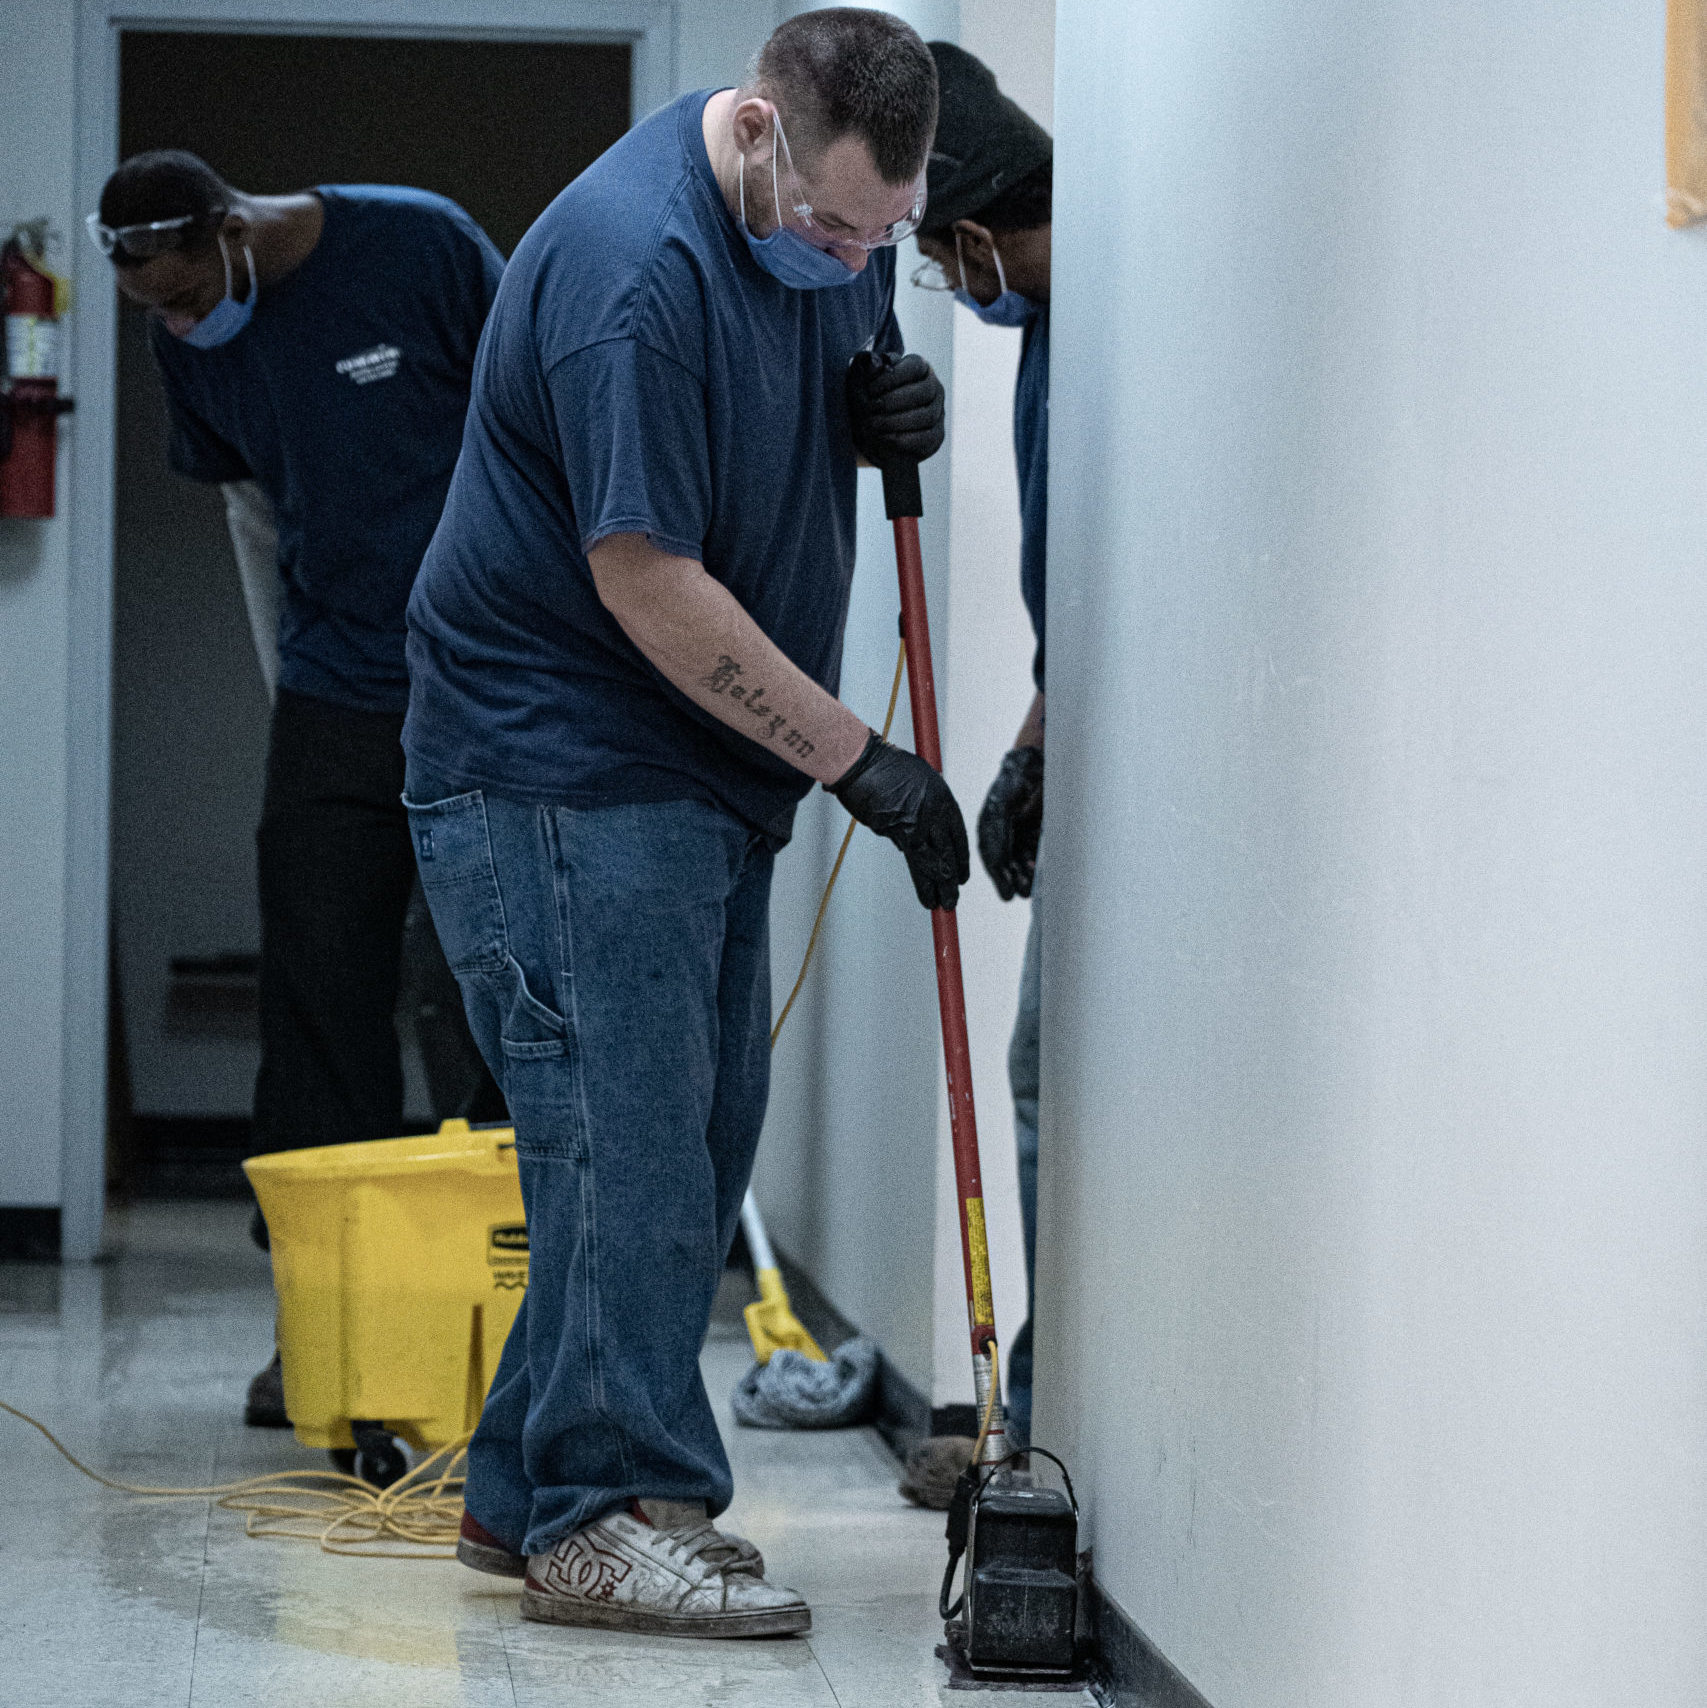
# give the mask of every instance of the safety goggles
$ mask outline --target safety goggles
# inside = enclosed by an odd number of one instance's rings
[[[778,163],[773,142],[773,168],[779,205],[786,201],[790,224],[805,241],[822,250],[859,249],[868,252],[899,244],[918,230],[926,205],[926,182],[922,173],[916,184],[913,205],[903,218],[873,231],[862,232],[843,227],[840,222],[826,223],[815,212],[795,164],[780,117],[773,107],[772,114],[776,138],[781,140],[782,161]]]
[[[914,286],[926,290],[948,292],[966,289],[961,233],[956,229],[954,233],[959,281],[950,278],[940,261],[926,256],[910,275],[910,283]]]
[[[110,258],[120,249],[129,258],[145,260],[182,246],[190,236],[192,228],[199,223],[199,216],[190,214],[159,221],[110,227],[102,223],[98,213],[91,213],[84,222],[91,239],[103,255]]]

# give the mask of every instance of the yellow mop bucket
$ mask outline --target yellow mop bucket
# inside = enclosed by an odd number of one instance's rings
[[[527,1281],[528,1243],[511,1127],[472,1129],[466,1121],[451,1120],[435,1134],[261,1155],[243,1163],[269,1227],[287,1411],[300,1443],[336,1450],[355,1448],[379,1426],[418,1449],[441,1447],[474,1427]]]

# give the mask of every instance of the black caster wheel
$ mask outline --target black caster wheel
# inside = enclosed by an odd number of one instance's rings
[[[388,1488],[403,1477],[410,1467],[408,1455],[402,1444],[379,1422],[355,1421],[351,1426],[356,1445],[354,1450],[333,1450],[333,1458],[343,1469],[343,1459],[348,1456],[349,1472],[379,1489]]]

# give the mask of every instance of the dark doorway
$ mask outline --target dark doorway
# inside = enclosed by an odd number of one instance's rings
[[[506,255],[557,192],[621,135],[629,123],[631,54],[627,45],[288,35],[126,31],[121,38],[120,157],[153,148],[180,147],[202,155],[234,185],[261,193],[280,193],[328,181],[402,183],[444,194],[468,210]]]
[[[114,949],[132,1108],[115,1112],[115,1173],[133,1190],[237,1179],[257,1058],[252,965],[259,940],[252,839],[260,802],[268,712],[218,491],[176,478],[165,466],[165,410],[140,311],[125,305],[120,314],[117,390],[113,827]],[[436,191],[462,204],[507,255],[552,197],[627,129],[630,113],[631,50],[624,44],[125,31],[120,47],[120,157],[161,146],[193,150],[239,187],[266,194],[337,182],[400,183]],[[426,1116],[424,1075],[410,1059],[410,1115]]]

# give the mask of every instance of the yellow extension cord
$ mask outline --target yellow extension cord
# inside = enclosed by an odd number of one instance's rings
[[[392,1558],[452,1558],[462,1514],[467,1435],[436,1451],[384,1491],[342,1472],[313,1470],[281,1472],[202,1487],[137,1486],[108,1478],[83,1463],[39,1420],[0,1400],[0,1409],[39,1431],[74,1468],[103,1487],[132,1496],[159,1499],[214,1499],[221,1508],[245,1512],[245,1534],[317,1541],[324,1552]]]
[[[213,1499],[219,1507],[245,1513],[245,1535],[313,1541],[325,1552],[383,1558],[438,1559],[453,1557],[463,1510],[468,1433],[434,1452],[387,1489],[377,1489],[359,1478],[332,1471],[309,1470],[273,1473],[204,1487],[138,1486],[110,1479],[81,1462],[41,1421],[0,1400],[0,1410],[37,1430],[73,1468],[105,1488],[136,1497],[156,1499]],[[798,976],[770,1034],[772,1049],[803,986],[857,822],[851,818],[821,898]],[[886,739],[893,722],[905,665],[905,644],[901,645],[882,732]],[[986,1407],[984,1433],[991,1419]]]

